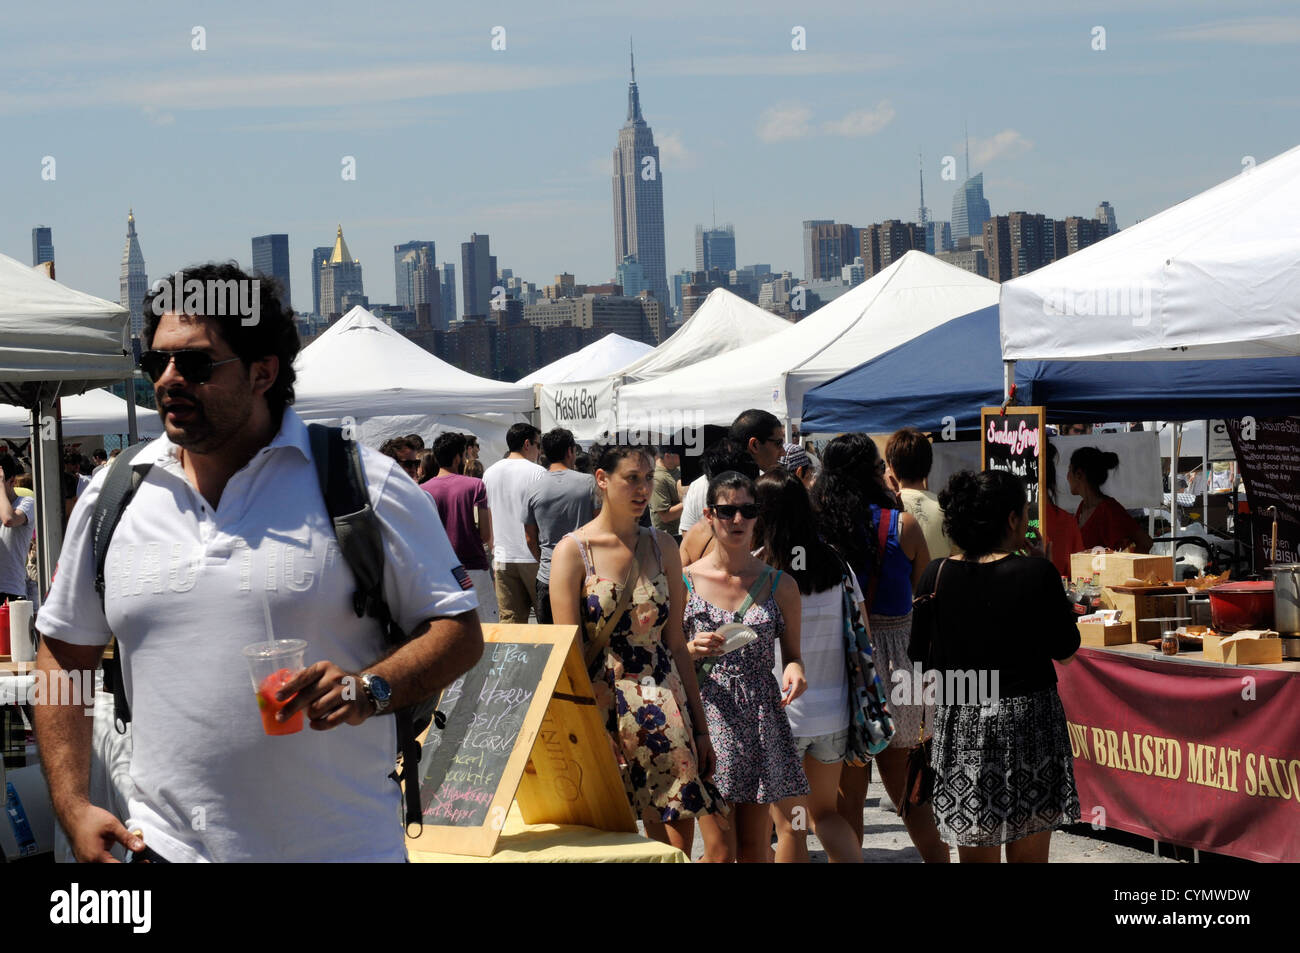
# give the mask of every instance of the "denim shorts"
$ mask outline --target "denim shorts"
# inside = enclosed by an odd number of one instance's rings
[[[836,732],[812,737],[794,738],[797,755],[801,761],[806,753],[817,761],[824,764],[835,764],[844,760],[847,746],[848,728]]]

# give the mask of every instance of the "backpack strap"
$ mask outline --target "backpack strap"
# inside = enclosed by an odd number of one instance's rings
[[[370,501],[358,442],[344,439],[341,429],[309,423],[308,433],[319,483],[341,552],[358,583],[351,602],[357,617],[370,616],[379,622],[386,643],[394,648],[405,643],[407,637],[393,619],[383,593],[384,556],[381,527]],[[416,738],[433,712],[430,702],[393,711],[403,766],[390,775],[404,790],[406,828],[423,827],[418,782],[418,764],[422,753]],[[417,726],[417,718],[425,723]]]
[[[151,468],[151,463],[133,464],[134,459],[149,443],[141,442],[122,451],[109,467],[99,493],[91,519],[91,527],[95,574],[94,587],[100,598],[102,609],[105,601],[105,565],[110,542],[125,509]],[[124,734],[131,719],[129,703],[126,696],[120,658],[116,650],[112,657],[105,657],[102,662],[106,689],[112,693],[114,701],[114,725],[118,734]]]

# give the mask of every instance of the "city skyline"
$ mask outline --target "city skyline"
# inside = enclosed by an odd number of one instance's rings
[[[635,19],[581,3],[582,17],[562,27],[521,5],[502,8],[507,48],[492,49],[491,24],[457,11],[433,28],[421,18],[398,41],[366,22],[333,27],[303,3],[259,15],[213,13],[206,23],[206,50],[192,50],[189,24],[141,22],[127,29],[106,11],[75,4],[39,19],[20,9],[0,46],[0,113],[22,148],[0,156],[0,172],[12,186],[0,232],[0,252],[22,259],[36,224],[55,228],[60,281],[110,300],[122,241],[121,208],[134,207],[157,274],[204,260],[245,259],[251,235],[289,233],[293,283],[310,285],[310,249],[328,241],[341,220],[356,258],[374,265],[415,234],[453,248],[471,233],[490,234],[501,263],[539,286],[565,271],[589,283],[612,280],[608,137],[625,100],[627,34],[637,37],[639,86],[651,113],[669,189],[664,194],[667,272],[694,264],[694,225],[709,220],[715,194],[719,219],[735,224],[737,261],[771,261],[774,268],[801,271],[800,222],[815,218],[861,224],[916,217],[918,149],[923,155],[927,206],[944,211],[962,177],[963,120],[970,123],[972,161],[994,215],[1023,210],[1061,220],[1111,202],[1125,227],[1295,145],[1297,104],[1282,91],[1300,32],[1300,16],[1275,16],[1265,4],[1242,5],[1228,17],[1208,5],[1096,5],[1057,13],[1018,3],[990,12],[940,4],[941,15],[885,10],[862,15],[834,2],[807,14],[763,2],[724,14],[668,3]],[[954,52],[972,41],[987,55],[961,72],[932,69],[923,53]],[[185,163],[176,149],[102,150],[96,134],[184,144]],[[375,266],[369,298],[396,302],[386,267]],[[15,37],[49,32],[60,40],[20,46]],[[1018,51],[1042,62],[1026,84]],[[157,60],[146,71],[132,61],[146,45]],[[793,27],[806,28],[806,49],[792,49]],[[356,160],[356,179],[339,176],[346,156]],[[57,161],[57,178],[41,178],[46,156]],[[1105,24],[1105,48],[1097,50],[1092,23]],[[349,63],[340,68],[329,54],[347,50]]]

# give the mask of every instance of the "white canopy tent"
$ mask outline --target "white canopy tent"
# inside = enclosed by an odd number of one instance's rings
[[[790,322],[758,307],[724,289],[714,289],[688,320],[656,348],[601,377],[589,374],[584,379],[544,383],[538,389],[538,404],[542,429],[560,426],[570,429],[580,442],[599,440],[616,426],[619,388],[626,383],[656,378],[706,359],[762,340],[790,328]],[[660,429],[664,432],[675,431],[676,426],[670,423]]]
[[[1187,360],[1300,355],[1300,146],[1074,254],[1003,285],[1000,306],[1002,352],[1004,360]]]
[[[30,420],[34,421],[32,456],[37,492],[38,571],[41,593],[47,592],[63,537],[63,511],[59,438],[55,401],[60,395],[77,394],[90,386],[129,378],[133,372],[132,358],[125,346],[129,313],[116,304],[66,287],[50,278],[44,270],[34,270],[7,256],[0,255],[0,398],[30,410]],[[54,419],[56,426],[50,429],[35,422]]]
[[[517,383],[530,385],[551,384],[592,379],[616,373],[622,368],[641,359],[656,349],[651,345],[629,339],[615,333],[610,333],[589,345],[541,368],[520,379]]]
[[[804,394],[810,389],[947,321],[997,303],[998,284],[914,250],[867,281],[780,333],[654,379],[623,387],[619,400],[619,426],[635,427],[640,417],[674,413],[692,419],[695,425],[726,425],[747,408],[766,409],[787,422],[800,418]]]
[[[531,385],[496,381],[469,374],[435,357],[359,306],[351,310],[300,353],[296,362],[295,409],[305,420],[339,425],[351,423],[360,441],[375,446],[388,438],[414,432],[428,440],[443,430],[468,431],[478,436],[484,466],[494,462],[505,450],[504,433],[513,422],[524,419],[535,407]]]
[[[64,438],[128,433],[128,410],[126,401],[101,388],[96,388],[79,395],[63,398],[61,402],[62,431]],[[0,438],[23,439],[30,437],[31,419],[30,411],[10,405],[0,405]],[[138,436],[154,438],[162,433],[162,426],[157,411],[137,405],[136,410]]]

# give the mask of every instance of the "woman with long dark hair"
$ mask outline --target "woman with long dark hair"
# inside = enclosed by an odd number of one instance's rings
[[[720,831],[714,818],[700,818],[707,842],[721,834],[726,838],[728,858],[746,862],[770,861],[771,808],[793,827],[800,808],[806,816],[809,788],[795,748],[785,707],[801,695],[807,686],[800,654],[800,594],[795,580],[752,555],[757,507],[752,479],[732,470],[712,477],[708,485],[704,518],[712,523],[716,542],[711,551],[686,569],[688,591],[683,628],[693,658],[712,661],[712,667],[703,677],[700,690],[717,754],[716,783],[721,794],[735,808],[730,831]],[[725,653],[728,631],[744,628],[755,638],[742,646]],[[775,643],[780,642],[785,666],[779,683],[773,672]],[[797,856],[781,859],[806,860],[806,845],[794,844]]]
[[[1062,577],[1069,578],[1071,574],[1071,555],[1086,549],[1078,524],[1073,514],[1057,505],[1058,492],[1057,487],[1056,466],[1059,455],[1058,448],[1048,439],[1045,472],[1047,498],[1044,502],[1044,517],[1043,536],[1046,544],[1045,553]]]
[[[552,557],[549,597],[555,625],[583,625],[584,653],[598,705],[622,768],[628,799],[651,836],[691,854],[695,819],[725,808],[710,779],[715,759],[693,662],[683,638],[682,621],[686,601],[680,561],[671,537],[640,525],[653,487],[654,457],[647,447],[594,447],[595,481],[604,503],[594,519],[558,542]],[[705,832],[706,859],[725,859],[717,824]]]
[[[863,433],[839,435],[827,445],[812,497],[824,537],[844,557],[867,592],[865,600],[876,669],[887,693],[896,731],[891,746],[874,757],[889,797],[896,806],[904,802],[908,752],[921,743],[933,717],[933,708],[898,696],[892,686],[912,683],[912,669],[908,653],[913,589],[929,562],[923,531],[914,517],[904,511],[885,485],[886,465],[872,439]],[[948,862],[949,850],[940,838],[928,805],[909,810],[904,820],[913,844],[926,862]],[[840,812],[860,836],[870,767],[844,767],[841,777]]]
[[[1047,862],[1051,829],[1080,820],[1080,809],[1064,712],[1057,694],[1053,659],[1067,663],[1080,645],[1078,629],[1055,567],[1044,558],[1020,555],[1030,517],[1022,481],[1007,472],[955,473],[939,498],[945,514],[945,530],[963,552],[928,566],[920,584],[921,591],[935,594],[920,613],[918,633],[929,633],[932,641],[919,662],[942,678],[941,684],[968,693],[973,680],[977,697],[942,698],[937,710],[931,760],[936,775],[932,801],[942,836],[956,844],[961,862],[1000,862],[1004,843],[1008,862]]]
[[[800,652],[808,685],[803,695],[786,706],[786,713],[810,788],[809,806],[812,830],[821,842],[831,862],[862,862],[861,841],[838,811],[838,789],[847,746],[849,723],[849,685],[846,662],[843,586],[846,573],[862,618],[866,617],[852,572],[820,535],[808,495],[800,475],[781,468],[763,474],[755,483],[759,514],[755,540],[760,544],[759,556],[771,566],[793,576],[801,595]],[[780,811],[771,811],[778,835],[777,861],[800,859],[804,830],[793,827]],[[778,647],[776,673],[783,671],[782,655]]]

